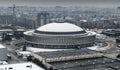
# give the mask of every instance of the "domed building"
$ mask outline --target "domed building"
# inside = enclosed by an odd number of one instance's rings
[[[65,23],[51,23],[44,25],[40,27],[35,30],[31,30],[31,31],[24,32],[26,44],[27,45],[31,47],[45,48],[54,49],[76,49],[80,48],[93,46],[95,41],[95,34],[93,32],[87,31],[86,31],[78,26],[74,25],[75,24]]]

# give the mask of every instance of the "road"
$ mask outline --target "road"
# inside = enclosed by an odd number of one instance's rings
[[[3,45],[5,45],[7,47],[8,51],[8,53],[11,57],[11,59],[8,59],[8,63],[10,64],[14,63],[18,63],[25,62],[25,60],[21,58],[20,59],[16,53],[16,49],[19,48],[15,46],[14,43],[9,42],[12,44],[7,44],[7,46],[5,42]]]

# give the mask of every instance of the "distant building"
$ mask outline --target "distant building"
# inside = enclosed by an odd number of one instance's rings
[[[120,36],[120,30],[114,29],[110,30],[106,30],[101,33],[109,36],[116,36],[114,37]]]
[[[13,22],[13,16],[11,15],[0,15],[0,24],[6,24],[6,25],[14,23]]]
[[[45,12],[40,12],[42,13],[38,13],[37,18],[37,25],[40,26],[44,25],[48,23],[49,23],[49,13]]]

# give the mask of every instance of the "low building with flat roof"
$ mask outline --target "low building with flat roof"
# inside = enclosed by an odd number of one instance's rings
[[[104,57],[98,57],[100,58],[96,57],[98,58],[91,58],[79,60],[68,61],[58,62],[50,62],[49,64],[58,69],[63,70],[119,70],[120,68],[119,63],[120,65],[120,61],[108,58]]]
[[[39,60],[41,63],[42,61],[49,62],[54,62],[65,61],[74,60],[83,59],[90,58],[103,57],[103,54],[90,50],[86,49],[81,49],[83,50],[71,50],[61,51],[47,52],[34,53],[32,54],[33,58],[35,58]]]

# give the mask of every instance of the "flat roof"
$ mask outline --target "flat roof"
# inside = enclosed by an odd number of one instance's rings
[[[37,65],[31,62],[27,62],[25,63],[20,63],[14,64],[2,65],[0,66],[0,70],[46,70],[44,69],[41,67],[40,67]]]
[[[115,68],[118,68],[116,70],[119,70],[120,68],[120,61],[115,60],[108,58],[104,57],[101,57],[97,58],[91,58],[78,60],[70,61],[55,62],[48,63],[55,67],[59,69],[68,70],[115,70]]]
[[[9,31],[7,32],[12,31],[14,30],[11,29],[0,29],[0,32]]]
[[[93,54],[98,53],[98,52],[87,49],[77,49],[79,50],[76,49],[74,50],[66,50],[60,51],[46,52],[40,52],[35,54],[39,54],[37,55],[41,56],[45,58],[53,58],[60,57],[63,56],[61,57],[70,56],[82,55]]]

